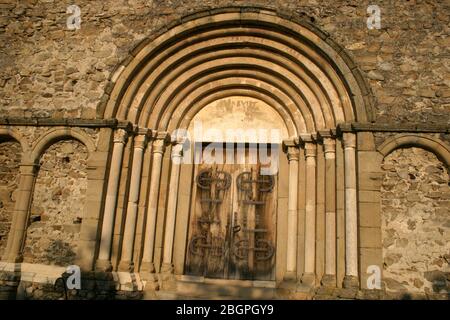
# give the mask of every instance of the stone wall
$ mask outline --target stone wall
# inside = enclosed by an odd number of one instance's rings
[[[95,118],[97,107],[104,93],[107,80],[119,62],[130,57],[130,50],[160,29],[188,14],[201,10],[236,5],[261,5],[279,10],[280,15],[301,17],[325,31],[348,52],[363,72],[376,98],[375,111],[376,122],[450,124],[450,65],[445,62],[449,55],[450,9],[448,1],[412,1],[380,0],[382,30],[367,30],[366,11],[370,1],[330,0],[256,0],[252,1],[232,0],[112,0],[100,1],[78,0],[0,0],[0,111],[3,117]],[[449,214],[450,200],[447,171],[433,155],[419,149],[398,150],[388,157],[383,165],[386,175],[382,190],[385,281],[388,290],[433,293],[448,291],[449,231]],[[25,262],[64,265],[74,263],[86,191],[86,148],[76,141],[56,143],[47,150],[41,160],[41,168],[37,178],[25,246]],[[14,192],[17,182],[3,182],[3,174],[13,181],[13,175],[0,171],[0,254],[14,203]],[[24,299],[61,298],[61,292],[53,293],[53,287],[22,280]],[[3,143],[0,147],[0,169],[17,168],[20,158],[20,146]],[[81,29],[74,31],[66,29],[67,6],[77,4],[81,10]],[[30,147],[47,131],[46,127],[25,126],[19,129]],[[343,291],[334,297],[354,298],[356,293]],[[380,145],[389,134],[382,134],[376,142]],[[442,139],[450,143],[450,134],[442,134]],[[107,291],[102,298],[110,298],[112,293]],[[323,296],[335,295],[327,292]]]
[[[27,231],[24,253],[24,262],[63,265],[68,265],[74,262],[84,208],[87,184],[86,160],[88,155],[85,146],[79,142],[72,140],[68,141],[60,141],[49,147],[40,160],[40,167],[35,186],[31,211],[30,224]]]
[[[382,166],[385,173],[381,191],[382,207],[382,233],[384,266],[383,279],[388,291],[402,291],[432,293],[443,293],[450,292],[450,191],[449,172],[433,153],[419,148],[408,148],[396,150],[386,157]]]
[[[381,30],[368,30],[366,25],[368,1],[332,0],[257,0],[253,1],[179,0],[170,1],[158,0],[114,0],[100,1],[34,0],[28,1],[0,0],[0,37],[0,109],[10,116],[69,117],[93,118],[107,81],[116,65],[129,56],[129,50],[156,31],[187,14],[200,10],[236,5],[262,5],[274,8],[289,16],[294,15],[303,17],[325,31],[346,49],[365,73],[377,100],[375,113],[379,122],[403,122],[416,121],[430,123],[450,123],[450,88],[449,64],[443,63],[450,51],[450,10],[448,1],[425,1],[419,0],[405,1],[383,0],[377,1],[381,9]],[[66,10],[69,4],[77,4],[81,10],[81,30],[69,31],[66,26],[67,15]]]
[[[132,278],[130,274],[120,276],[116,273],[92,272],[81,272],[81,289],[65,289],[63,285],[70,275],[64,272],[56,273],[50,269],[56,267],[49,266],[22,264],[19,268],[16,264],[15,269],[25,269],[20,272],[16,271],[4,270],[6,263],[0,263],[0,300],[109,300],[135,300],[142,299],[143,295],[143,291],[142,284],[139,278],[135,276]]]
[[[117,284],[111,273],[87,273],[82,274],[81,290],[73,289],[64,289],[61,279],[55,282],[57,283],[39,283],[27,281],[22,281],[19,283],[17,292],[16,299],[23,300],[138,300],[142,298],[142,290],[126,291],[116,289]]]
[[[15,202],[15,194],[19,181],[19,168],[21,157],[21,145],[17,142],[8,141],[0,143],[0,257],[3,256],[11,223]]]

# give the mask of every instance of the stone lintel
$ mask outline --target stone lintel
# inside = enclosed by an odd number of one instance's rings
[[[313,134],[300,134],[298,138],[297,137],[298,144],[303,146],[307,143],[316,143],[317,141],[317,134],[315,133]]]
[[[78,118],[74,119],[58,118],[32,118],[10,117],[4,117],[0,119],[0,125],[19,126],[57,126],[78,127],[82,127],[99,128],[108,127],[112,128],[121,127],[121,122],[116,119],[84,119]]]
[[[319,143],[323,143],[324,139],[329,138],[335,138],[336,136],[336,130],[334,129],[329,129],[331,130],[327,130],[319,131],[317,133],[317,140]]]
[[[153,139],[156,140],[163,140],[165,144],[170,144],[171,138],[169,133],[165,131],[154,131]]]
[[[291,147],[298,147],[298,143],[295,138],[289,138],[291,139],[286,139],[282,141],[282,148],[284,152],[287,152],[288,148]]]
[[[128,132],[132,132],[133,128],[133,126],[131,122],[127,121],[118,121],[116,128],[118,128],[126,130]]]
[[[350,122],[338,124],[336,129],[320,131],[317,133],[317,137],[320,141],[320,136],[324,137],[327,136],[329,131],[332,136],[338,135],[339,137],[344,132],[399,132],[422,133],[450,133],[450,125],[446,124],[405,123],[380,123],[358,122]],[[128,129],[133,125],[128,121],[123,121],[115,119],[87,119],[77,118],[73,119],[59,118],[13,117],[0,117],[0,125],[19,126],[57,126],[78,127],[101,128],[107,127],[110,128],[119,128]]]
[[[337,126],[336,133],[340,136],[345,132],[393,132],[420,133],[450,133],[450,125],[440,124],[411,123],[402,124],[398,123],[371,123],[353,122],[351,123],[342,123]]]
[[[153,131],[150,129],[146,128],[136,127],[135,130],[135,135],[141,135],[146,137],[147,138],[152,138],[153,134]]]
[[[351,125],[351,123],[342,123],[337,125],[336,130],[337,136],[341,137],[344,132],[352,132],[354,131]]]

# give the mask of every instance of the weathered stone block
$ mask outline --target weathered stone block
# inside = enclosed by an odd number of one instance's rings
[[[379,202],[374,202],[376,203],[371,202],[363,203],[362,202],[358,204],[359,210],[359,223],[361,227],[381,227],[381,209],[380,207],[381,203]]]
[[[377,227],[361,227],[359,228],[360,236],[360,244],[361,248],[380,248],[381,246],[381,228]]]
[[[358,170],[361,174],[366,173],[379,172],[381,171],[381,163],[383,159],[382,155],[378,152],[372,151],[374,152],[368,151],[358,151],[357,155],[358,157]]]

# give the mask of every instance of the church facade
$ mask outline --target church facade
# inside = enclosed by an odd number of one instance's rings
[[[4,58],[1,81],[0,158],[0,297],[14,299],[56,299],[64,297],[63,287],[70,276],[80,275],[79,287],[69,288],[69,298],[103,299],[247,298],[256,299],[354,299],[449,298],[450,283],[450,99],[448,53],[448,10],[418,2],[423,19],[412,14],[413,7],[397,7],[391,3],[382,4],[381,29],[367,28],[367,5],[329,2],[323,4],[287,2],[276,8],[261,4],[200,7],[193,12],[142,1],[129,1],[108,7],[80,1],[81,21],[78,29],[68,31],[61,10],[48,7],[45,1],[23,7],[11,3],[2,6],[11,18],[0,27],[11,52],[1,51]],[[395,20],[403,9],[411,23],[426,26],[420,32]],[[32,29],[22,29],[17,24],[33,23]]]

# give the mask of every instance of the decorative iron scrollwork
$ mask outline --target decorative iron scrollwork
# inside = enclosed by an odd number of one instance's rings
[[[243,225],[241,230],[244,234],[245,239],[241,239],[234,243],[234,254],[237,259],[248,259],[252,254],[256,261],[266,261],[271,259],[274,254],[274,248],[269,240],[264,239],[265,235],[268,231],[265,226],[261,216],[265,210],[260,208],[266,204],[268,195],[273,189],[275,185],[275,180],[273,176],[257,174],[255,178],[255,172],[250,171],[246,171],[239,174],[236,181],[238,190],[244,194],[240,200],[242,204],[256,207],[253,212],[254,225],[248,226],[248,218],[249,211],[245,210],[240,211],[242,215],[241,220]],[[253,242],[253,246],[249,245]]]
[[[249,240],[245,239],[244,240],[240,240],[235,243],[234,253],[237,258],[242,259],[246,259],[248,256],[250,251],[254,251],[254,255],[257,261],[266,261],[272,258],[274,253],[274,249],[270,242],[264,239],[255,239],[255,247],[249,247]]]
[[[199,172],[197,176],[196,181],[197,185],[200,189],[207,190],[211,189],[212,184],[215,183],[216,190],[227,190],[231,185],[231,176],[228,172],[217,170],[214,172],[210,169],[206,169]]]
[[[189,246],[189,250],[191,254],[196,255],[203,257],[205,254],[206,250],[208,250],[210,256],[219,257],[223,256],[225,250],[224,247],[224,240],[220,237],[212,237],[209,243],[206,236],[196,236],[191,239]]]
[[[269,175],[261,175],[256,179],[252,179],[252,172],[246,171],[239,174],[237,178],[237,186],[239,190],[246,192],[251,192],[253,183],[258,183],[258,190],[261,192],[272,192],[274,185],[274,180],[273,176]]]
[[[275,252],[275,248],[272,243],[271,228],[267,214],[272,208],[272,192],[275,186],[275,176],[261,175],[257,168],[239,173],[234,182],[231,173],[219,170],[216,166],[208,169],[199,170],[195,180],[197,187],[197,196],[196,211],[194,227],[188,247],[193,272],[212,274],[221,268],[225,272],[243,272],[248,269],[257,272],[264,272],[273,267]],[[236,267],[230,268],[225,267],[231,263]],[[239,191],[235,194],[229,194],[230,188],[234,192]],[[237,210],[230,211],[229,204]],[[224,215],[226,215],[226,227],[224,223]],[[232,183],[236,183],[235,187],[231,187]],[[229,203],[234,199],[237,203]]]
[[[201,196],[200,201],[202,205],[202,213],[197,222],[201,224],[206,224],[219,223],[220,221],[219,217],[217,217],[218,211],[217,209],[221,204],[223,200],[224,191],[230,188],[232,180],[231,175],[227,172],[216,170],[209,168],[200,171],[197,176],[196,179],[197,186],[199,187]]]

